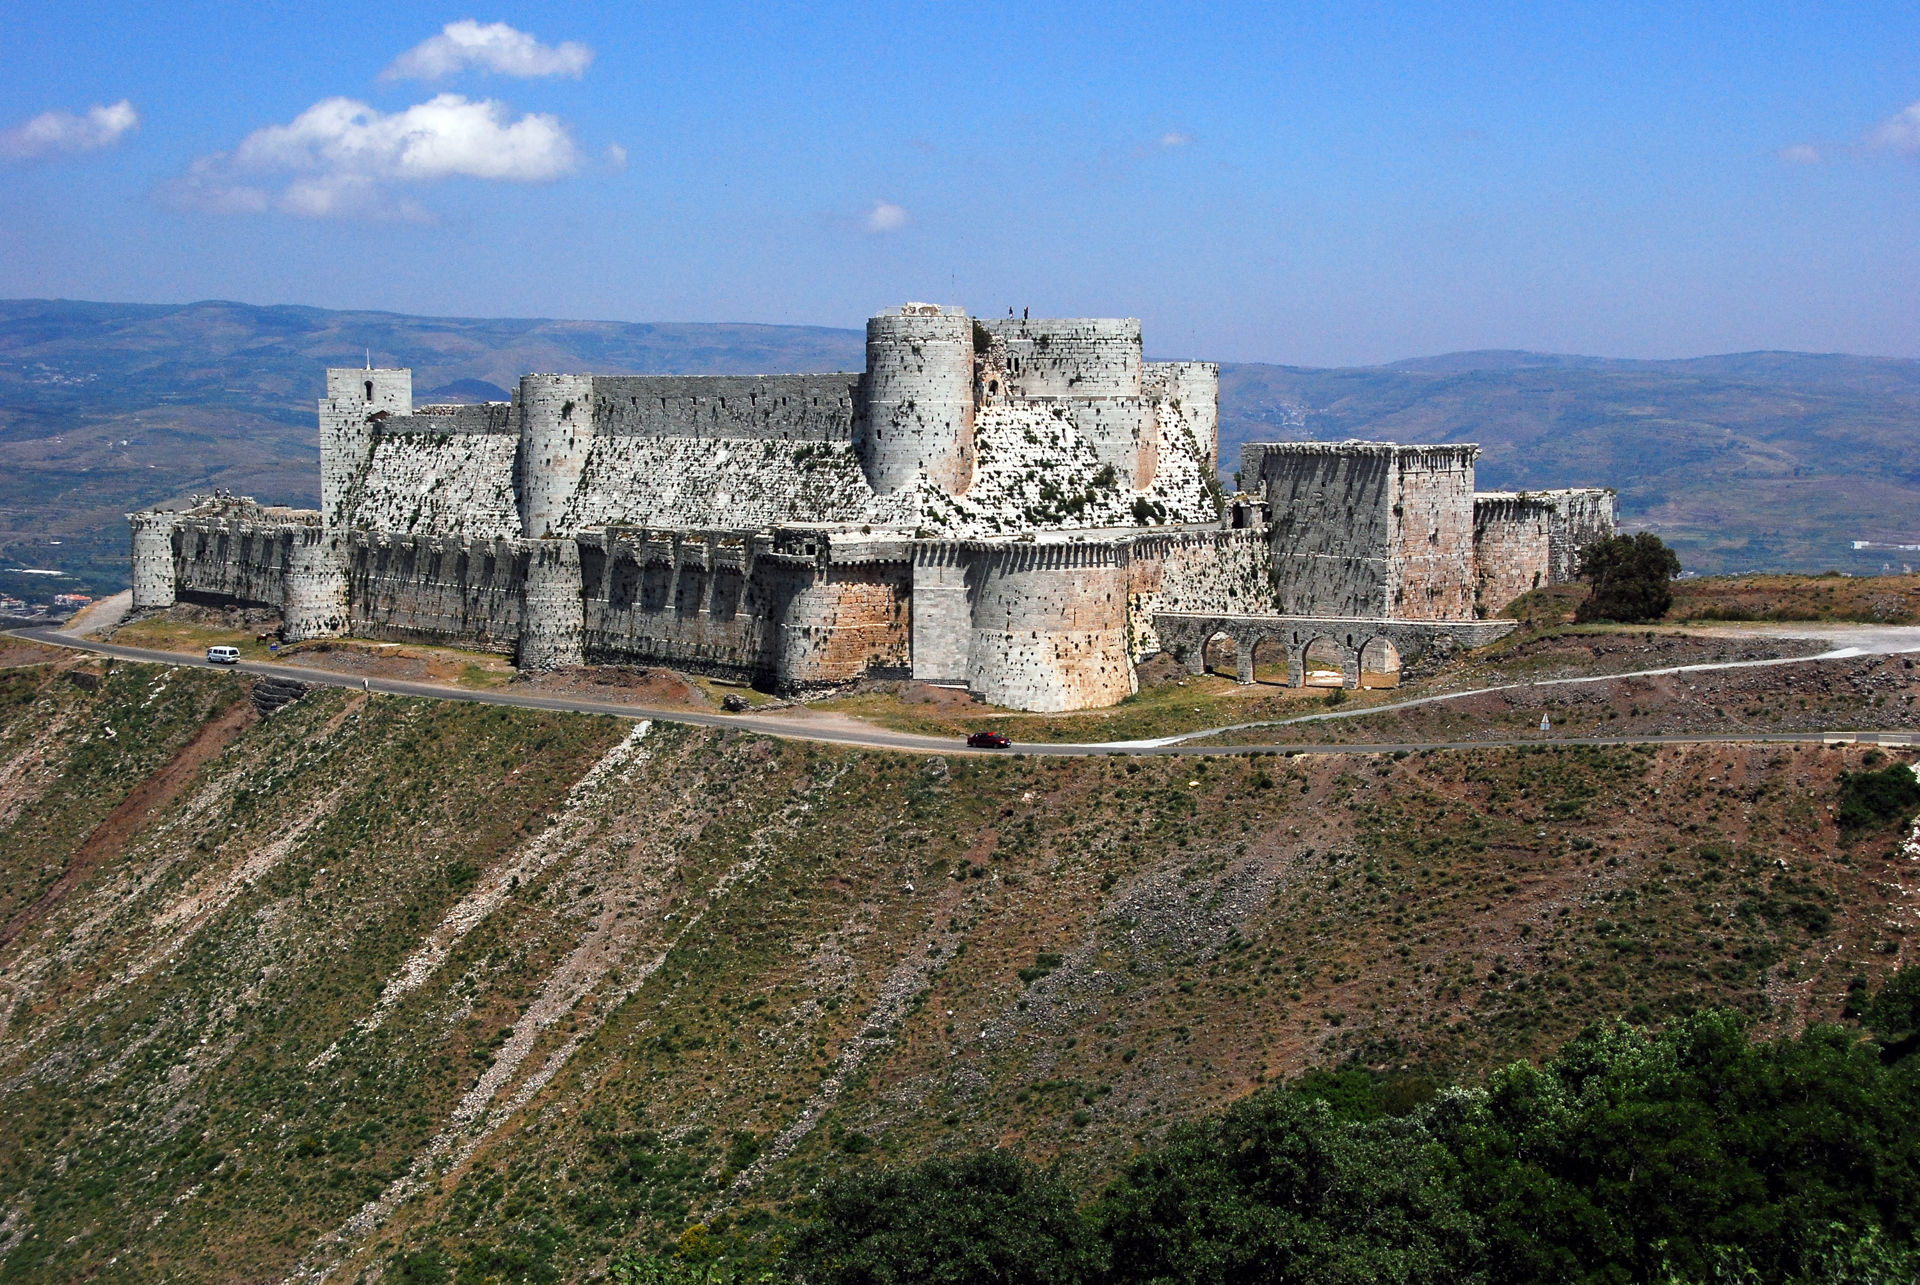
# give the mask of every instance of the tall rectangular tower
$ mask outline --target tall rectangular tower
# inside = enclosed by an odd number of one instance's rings
[[[351,525],[351,515],[344,509],[358,479],[369,465],[376,416],[404,416],[412,414],[411,368],[328,368],[327,373],[327,394],[318,404],[322,479],[322,522],[328,528]]]
[[[1282,614],[1420,620],[1466,620],[1474,618],[1473,482],[1477,445],[1403,446],[1388,442],[1247,444],[1243,452],[1243,486],[1264,496],[1271,514],[1275,587]]]

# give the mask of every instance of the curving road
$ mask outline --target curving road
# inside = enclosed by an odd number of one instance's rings
[[[1576,737],[1555,735],[1450,741],[1211,746],[1191,742],[1233,731],[1375,714],[1487,693],[1681,673],[1806,663],[1864,655],[1920,651],[1920,628],[1851,630],[1845,646],[1811,656],[1698,664],[1622,673],[1491,686],[1354,709],[1309,714],[1283,720],[1220,727],[1154,740],[1095,743],[1016,743],[1011,752],[1042,756],[1165,755],[1195,756],[1363,754],[1552,745],[1601,746],[1756,743],[1771,744],[1874,743],[1889,745],[1920,745],[1920,733],[1887,730],[1601,737]],[[52,627],[20,627],[5,632],[30,641],[131,661],[183,667],[225,668],[326,686],[400,696],[473,702],[548,711],[586,713],[723,728],[738,728],[781,738],[914,753],[1006,753],[1010,751],[972,750],[951,738],[896,732],[876,727],[811,724],[793,716],[718,713],[525,693],[470,690],[443,684],[356,677],[311,667],[251,661],[222,667],[175,652],[129,647],[77,636]]]

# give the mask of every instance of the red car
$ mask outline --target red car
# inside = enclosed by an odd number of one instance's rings
[[[995,732],[982,731],[970,734],[967,738],[967,745],[972,748],[991,748],[1000,749],[1009,748],[1012,743],[1009,737]]]

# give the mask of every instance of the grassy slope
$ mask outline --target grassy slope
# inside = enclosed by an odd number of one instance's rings
[[[1920,575],[1859,577],[1823,576],[1811,579],[1778,574],[1691,578],[1675,582],[1675,603],[1666,616],[1668,620],[1845,621],[1892,624],[1920,624]]]
[[[1842,843],[1828,814],[1837,772],[1872,752],[1855,749],[1498,752],[1218,762],[927,758],[850,752],[663,726],[636,742],[609,720],[317,692],[266,722],[250,722],[43,919],[0,952],[8,1025],[0,1040],[0,1280],[270,1279],[300,1260],[365,1266],[434,1242],[500,1279],[577,1279],[624,1238],[672,1236],[694,1218],[781,1201],[837,1168],[997,1142],[1099,1172],[1156,1131],[1276,1076],[1351,1056],[1444,1078],[1549,1049],[1588,1018],[1732,1002],[1781,1025],[1836,1013],[1854,972],[1878,973],[1905,956],[1911,874],[1889,831]],[[163,770],[241,690],[237,675],[122,666],[92,692],[38,667],[0,672],[0,876],[15,904],[46,885],[138,783]],[[397,1199],[345,1238],[326,1237],[398,1181]]]

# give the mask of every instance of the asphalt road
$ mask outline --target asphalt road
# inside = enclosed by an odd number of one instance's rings
[[[502,691],[474,691],[446,685],[349,676],[323,669],[249,661],[223,667],[174,652],[128,647],[67,634],[51,627],[24,627],[6,631],[23,639],[130,661],[176,666],[228,669],[326,686],[391,695],[462,701],[548,711],[586,713],[723,728],[737,728],[782,738],[913,753],[1028,754],[1038,756],[1197,756],[1362,754],[1538,746],[1630,746],[1637,745],[1870,743],[1911,746],[1920,740],[1914,732],[1873,730],[1796,733],[1614,737],[1573,737],[1544,732],[1535,736],[1451,741],[1212,746],[1185,743],[1236,728],[1217,728],[1158,741],[1064,744],[1016,743],[1011,750],[971,750],[956,739],[895,732],[880,728],[807,725],[790,717],[705,712]],[[1862,653],[1849,648],[1843,652],[1785,660],[1691,665],[1645,673],[1664,673],[1804,662]],[[1477,694],[1457,692],[1351,711],[1355,714],[1389,713],[1392,709]],[[1633,676],[1616,674],[1568,681],[1604,681]],[[1902,638],[1903,645],[1884,649],[1905,651],[1920,645]],[[1480,690],[1500,690],[1537,684],[1512,684]]]
[[[1361,717],[1485,694],[1594,684],[1631,679],[1739,669],[1778,667],[1875,655],[1920,653],[1920,626],[1850,626],[1820,628],[1765,625],[1742,628],[1734,636],[1811,638],[1837,644],[1824,651],[1805,655],[1734,661],[1702,662],[1621,672],[1505,683],[1405,699],[1378,705],[1365,705],[1262,721],[1237,724],[1138,742],[1138,746],[1164,747],[1235,732]],[[1828,733],[1807,734],[1817,740]]]

